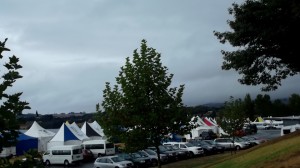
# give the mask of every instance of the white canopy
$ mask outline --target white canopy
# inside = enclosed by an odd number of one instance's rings
[[[25,132],[24,134],[29,136],[38,138],[38,150],[39,152],[46,151],[47,147],[47,144],[50,140],[55,134],[55,133],[46,129],[45,129],[39,125],[35,120],[34,122],[30,128],[30,129]]]
[[[43,137],[52,137],[56,134],[54,132],[47,130],[42,127],[35,121],[34,122],[30,128],[30,129],[25,132],[24,134],[25,134],[32,137],[38,137],[36,138]]]

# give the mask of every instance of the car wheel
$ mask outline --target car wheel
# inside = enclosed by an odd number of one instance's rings
[[[64,161],[64,166],[69,166],[69,161],[67,160]]]
[[[236,146],[236,150],[240,150],[242,148],[240,146]]]
[[[45,164],[46,166],[50,166],[50,161],[48,160],[46,160]]]

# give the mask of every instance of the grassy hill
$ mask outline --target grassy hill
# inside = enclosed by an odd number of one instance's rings
[[[246,150],[242,150],[235,153],[236,154],[228,152],[224,154],[209,156],[201,157],[197,158],[174,163],[166,165],[163,165],[163,168],[211,168],[300,168],[300,131],[296,131],[296,132],[283,136],[252,148]]]

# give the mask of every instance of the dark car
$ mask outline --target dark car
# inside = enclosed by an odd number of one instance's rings
[[[169,163],[171,161],[176,161],[178,160],[178,156],[176,151],[172,151],[167,149],[164,145],[160,145],[159,148],[160,155],[161,154],[166,154],[168,158]],[[149,147],[147,148],[155,151],[156,151],[156,148],[154,147]]]
[[[158,158],[156,151],[149,149],[145,149],[141,151],[147,152],[145,153],[151,158],[159,159]],[[168,162],[168,156],[165,154],[161,154],[160,152],[160,159],[161,163],[165,164],[166,163]]]
[[[217,150],[216,147],[210,144],[205,141],[199,140],[193,140],[189,142],[196,146],[202,147],[204,151],[204,153],[205,155],[209,155],[217,153],[216,150]]]
[[[219,153],[224,153],[225,149],[225,147],[217,144],[217,142],[216,144],[214,140],[202,140],[205,142],[211,145],[212,145],[212,148],[213,146],[216,151],[214,152]]]
[[[84,162],[94,161],[94,156],[91,150],[87,149],[82,149],[83,159]]]
[[[131,161],[134,163],[134,167],[137,168],[146,168],[151,166],[152,165],[151,160],[149,157],[144,157],[137,153],[120,153],[116,155],[126,160]]]
[[[190,158],[191,156],[189,151],[185,149],[181,149],[177,146],[171,145],[165,145],[165,147],[171,151],[175,151],[177,154],[177,158],[181,160],[184,159]]]

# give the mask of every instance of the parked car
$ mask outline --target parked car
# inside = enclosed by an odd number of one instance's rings
[[[224,153],[225,149],[225,147],[218,144],[213,140],[202,140],[205,142],[209,144],[214,148],[216,153]]]
[[[178,159],[177,152],[168,150],[164,145],[160,145],[159,148],[159,150],[160,154],[164,154],[168,157],[168,161],[170,162],[172,161],[176,161]],[[156,148],[154,147],[149,147],[147,148],[155,151],[156,151]]]
[[[142,157],[140,154],[136,153],[119,153],[116,155],[126,160],[134,162],[133,163],[135,168],[146,168],[151,166],[151,159],[148,157]]]
[[[250,147],[250,143],[239,139],[235,139],[234,142],[232,138],[218,138],[214,140],[217,144],[226,147],[224,148],[228,150],[231,149],[237,149],[235,150],[245,149]]]
[[[94,161],[94,156],[91,150],[87,149],[82,149],[83,159],[84,162]]]
[[[193,140],[189,142],[196,146],[202,147],[204,151],[204,154],[207,155],[218,153],[216,152],[216,148],[212,145],[204,140]]]
[[[143,149],[145,150],[141,150],[143,151],[151,158],[159,159],[158,158],[156,151],[149,149]],[[161,152],[160,157],[161,163],[163,164],[168,162],[168,156],[166,154],[162,154]]]
[[[202,147],[198,147],[193,145],[193,144],[186,142],[167,142],[162,144],[167,145],[173,145],[179,147],[181,149],[185,149],[189,151],[192,156],[196,156],[203,155],[204,153],[204,151]]]
[[[267,141],[266,139],[258,138],[254,136],[243,136],[245,137],[240,137],[247,140],[250,142],[252,142],[256,144],[257,145],[261,144]]]
[[[170,150],[173,151],[177,152],[177,155],[178,159],[183,160],[181,159],[186,159],[190,157],[190,153],[189,151],[185,149],[181,149],[177,146],[171,145],[166,145],[165,147]]]
[[[100,157],[95,160],[94,164],[94,168],[117,168],[115,167],[122,168],[133,168],[134,165],[133,162],[129,161],[117,156],[103,156],[105,157]]]

